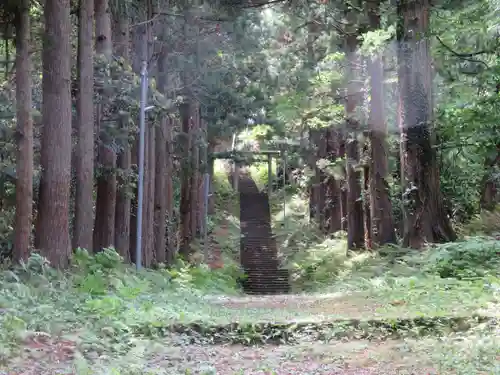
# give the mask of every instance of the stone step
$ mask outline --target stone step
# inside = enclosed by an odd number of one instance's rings
[[[249,275],[250,276],[260,276],[264,277],[275,276],[284,276],[288,277],[289,275],[289,271],[285,269],[284,270],[280,270],[274,269],[268,268],[270,269],[249,270],[244,270],[245,274]]]
[[[245,293],[251,295],[271,295],[288,294],[290,293],[290,289],[287,285],[286,287],[265,288],[251,289],[247,289],[246,288]]]
[[[288,279],[286,278],[276,278],[278,277],[272,278],[258,278],[260,279],[253,278],[249,277],[251,278],[246,278],[245,281],[250,285],[261,285],[288,284]]]

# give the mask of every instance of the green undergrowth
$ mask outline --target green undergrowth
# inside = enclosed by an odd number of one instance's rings
[[[213,185],[215,209],[215,213],[209,216],[209,232],[212,234],[213,242],[217,244],[222,253],[225,264],[238,264],[239,260],[240,242],[239,201],[239,196],[233,189],[228,178],[228,174],[225,168],[227,168],[223,161],[216,160],[214,167]],[[223,235],[218,235],[217,229],[224,228]]]
[[[454,333],[444,337],[429,336],[416,338],[406,337],[402,339],[385,341],[359,340],[352,341],[342,340],[329,341],[327,336],[324,340],[308,341],[292,345],[283,345],[277,348],[236,347],[232,353],[230,346],[190,345],[191,351],[182,346],[177,349],[165,351],[164,342],[145,345],[133,355],[122,358],[115,359],[110,363],[85,364],[81,360],[78,374],[149,375],[171,375],[192,374],[213,375],[221,373],[231,375],[262,373],[273,375],[293,373],[301,374],[328,373],[337,373],[339,368],[357,368],[359,374],[396,374],[406,375],[415,374],[496,375],[500,374],[498,359],[499,340],[488,327],[479,326],[470,331]],[[314,367],[323,363],[324,371],[315,372]],[[225,366],[234,369],[220,372]],[[380,365],[381,371],[370,371]]]
[[[433,278],[459,280],[468,285],[479,280],[496,283],[500,276],[500,243],[495,236],[491,237],[485,235],[467,236],[456,242],[434,246],[422,251],[416,251],[398,246],[388,246],[376,252],[351,252],[347,250],[345,234],[340,232],[332,236],[325,236],[309,221],[308,202],[298,194],[290,194],[283,210],[283,199],[279,192],[273,195],[273,230],[276,237],[283,266],[290,270],[292,287],[296,292],[305,291],[309,292],[342,289],[364,289],[381,288],[385,284],[393,284],[399,282],[411,284],[417,279],[432,280]],[[495,213],[485,214],[490,220],[483,218],[470,224],[474,228],[484,228],[479,233],[491,233],[494,226],[492,217],[497,218]]]
[[[498,327],[498,288],[495,261],[490,260],[487,266],[481,265],[494,251],[492,240],[485,238],[472,238],[462,243],[441,246],[419,255],[403,255],[388,251],[379,256],[351,257],[325,291],[333,292],[331,296],[294,303],[294,296],[282,305],[277,298],[269,298],[270,304],[253,304],[241,297],[235,281],[239,275],[237,267],[228,267],[213,272],[205,267],[191,267],[181,262],[173,269],[145,270],[138,272],[122,263],[120,258],[111,248],[93,256],[82,250],[76,251],[71,271],[62,274],[49,267],[43,258],[35,254],[23,265],[1,273],[0,308],[0,359],[5,362],[16,354],[26,338],[36,333],[42,333],[75,341],[84,357],[110,355],[115,358],[139,349],[139,341],[168,339],[173,334],[183,338],[182,345],[245,344],[296,344],[304,340],[316,341],[376,339],[396,339],[447,335],[480,329],[487,333]],[[457,271],[452,277],[442,278],[439,272],[448,271],[450,264],[457,264]],[[474,276],[468,267],[474,262],[476,266]],[[483,252],[471,251],[482,243]],[[464,258],[469,262],[465,267],[461,263]]]
[[[135,333],[148,327],[163,326],[165,322],[208,321],[213,317],[213,307],[199,302],[204,294],[238,294],[236,280],[239,274],[238,269],[227,267],[214,272],[205,267],[191,267],[180,262],[174,269],[144,270],[138,272],[122,263],[117,253],[108,249],[92,257],[83,249],[76,252],[72,269],[68,272],[62,273],[50,268],[45,259],[35,254],[27,262],[16,268],[1,272],[0,307],[0,359],[10,357],[24,338],[35,332],[43,332],[54,335],[79,333],[82,346],[95,351],[126,351],[133,339]]]

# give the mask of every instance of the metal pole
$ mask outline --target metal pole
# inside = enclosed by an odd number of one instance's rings
[[[272,158],[271,154],[268,154],[268,193],[269,199],[271,199],[272,187]]]
[[[145,143],[145,119],[148,83],[147,63],[145,60],[142,64],[141,75],[141,87],[140,110],[139,116],[140,128],[139,140],[138,171],[138,188],[137,217],[136,240],[136,266],[137,270],[140,270],[142,266],[142,226],[143,206],[144,184],[144,165]]]
[[[239,172],[237,164],[233,159],[232,165],[233,179],[233,189],[236,191],[238,191],[239,178]],[[236,146],[236,140],[237,136],[235,132],[233,135],[231,151],[234,151]]]
[[[208,209],[210,189],[210,170],[209,165],[210,161],[208,155],[209,140],[208,133],[208,126],[207,122],[203,122],[204,126],[204,135],[205,141],[204,150],[204,163],[205,167],[204,182],[204,192],[203,196],[204,200],[203,209],[203,233],[204,259],[206,265],[209,261],[208,231]]]
[[[283,175],[283,223],[285,230],[286,228],[286,183],[287,163],[287,155],[286,151],[283,151],[283,170],[284,168]]]
[[[203,232],[204,254],[204,259],[206,264],[208,264],[209,258],[208,234],[208,205],[210,186],[210,174],[207,172],[205,172],[204,179],[204,217]]]

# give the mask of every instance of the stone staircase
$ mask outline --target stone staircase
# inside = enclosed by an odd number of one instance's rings
[[[240,245],[240,254],[241,264],[246,276],[242,286],[247,294],[284,294],[290,291],[288,270],[280,268],[277,256],[277,245],[272,233],[269,200],[266,192],[260,192],[256,184],[249,176],[243,173],[239,174],[240,213],[241,236]]]

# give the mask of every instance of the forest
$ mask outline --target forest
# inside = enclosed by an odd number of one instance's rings
[[[370,375],[415,374],[500,375],[500,7],[498,0],[0,0],[0,374],[12,375],[281,374]]]

